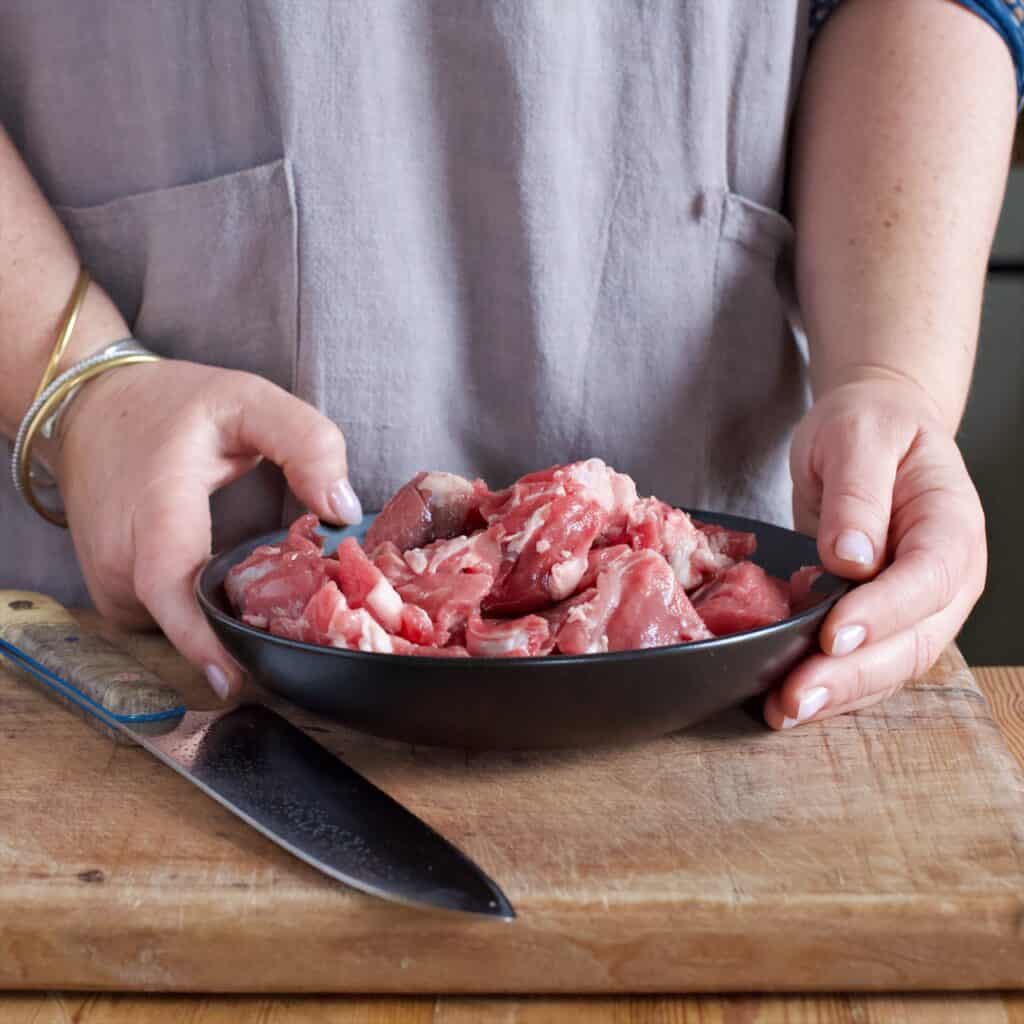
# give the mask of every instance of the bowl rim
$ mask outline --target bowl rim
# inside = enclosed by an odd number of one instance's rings
[[[657,647],[576,655],[554,654],[514,658],[487,658],[476,656],[429,656],[363,651],[321,645],[280,637],[248,624],[220,609],[206,592],[214,587],[209,578],[212,567],[232,558],[242,548],[248,548],[250,553],[255,547],[282,539],[288,528],[281,528],[241,542],[228,550],[211,555],[196,574],[192,588],[197,602],[207,618],[238,634],[287,649],[349,661],[403,665],[426,662],[435,666],[462,670],[477,669],[484,665],[500,671],[513,669],[517,666],[539,667],[545,665],[560,667],[576,664],[627,664],[637,661],[676,656],[685,651],[701,652],[716,651],[764,637],[797,629],[801,625],[822,616],[855,586],[854,582],[823,570],[822,580],[827,578],[830,590],[822,600],[797,614],[771,624],[719,637]],[[705,510],[685,510],[699,520],[702,515],[731,519],[741,523],[770,527],[806,539],[813,539],[788,528],[727,513],[715,513]],[[233,559],[228,569],[241,560]],[[364,517],[364,522],[373,517],[371,513]],[[333,527],[326,527],[334,532],[343,532]]]

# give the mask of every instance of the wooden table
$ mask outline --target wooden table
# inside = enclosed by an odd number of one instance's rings
[[[5,1024],[44,1024],[73,1021],[77,1024],[155,1024],[187,1021],[191,1024],[245,1024],[250,1021],[271,1024],[357,1022],[364,1024],[460,1024],[488,1020],[522,1024],[603,1024],[689,1024],[769,1024],[773,1022],[873,1024],[877,1022],[944,1022],[1024,1024],[1024,994],[878,996],[873,995],[690,997],[646,997],[599,999],[348,998],[344,997],[267,998],[263,997],[153,997],[53,993],[0,996],[0,1020]],[[1024,667],[975,669],[976,676],[1014,753],[1024,764]]]

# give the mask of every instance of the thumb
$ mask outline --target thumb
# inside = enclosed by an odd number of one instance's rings
[[[817,441],[819,470],[822,490],[818,534],[818,550],[824,567],[837,575],[855,579],[869,578],[878,572],[885,558],[895,481],[900,459],[900,451],[877,436],[868,437],[854,426],[837,423],[834,428],[820,430]]]
[[[329,522],[355,524],[363,518],[361,504],[348,479],[345,439],[337,426],[311,406],[268,381],[254,375],[241,374],[240,393],[226,405],[226,415],[221,425],[227,443],[234,453],[259,452],[281,467],[295,496],[320,518]]]

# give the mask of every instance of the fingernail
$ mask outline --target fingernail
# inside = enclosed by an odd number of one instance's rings
[[[834,548],[836,556],[842,560],[865,566],[871,565],[874,560],[874,549],[871,541],[865,533],[857,530],[845,530],[838,535]]]
[[[866,634],[865,628],[860,625],[846,625],[837,630],[833,639],[831,650],[832,656],[841,656],[849,654],[860,646],[864,641]]]
[[[796,718],[783,717],[782,729],[791,728],[807,720],[820,711],[827,701],[829,693],[825,687],[816,687],[809,691],[804,698],[800,701]]]
[[[360,522],[363,517],[363,511],[360,501],[348,480],[343,478],[337,481],[331,488],[329,494],[329,502],[332,510],[338,519],[347,524],[354,525]]]
[[[217,695],[222,701],[226,701],[230,695],[230,684],[228,678],[222,669],[215,664],[211,664],[206,667],[206,676],[211,687]]]

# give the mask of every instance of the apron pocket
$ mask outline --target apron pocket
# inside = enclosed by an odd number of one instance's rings
[[[82,261],[110,295],[142,341],[164,355],[259,373],[289,390],[293,384],[297,327],[297,217],[289,162],[283,159],[198,183],[127,196],[93,207],[57,207],[57,212],[72,235]]]
[[[714,276],[715,369],[712,384],[714,399],[714,431],[706,450],[708,477],[717,477],[721,489],[719,507],[785,525],[791,522],[791,487],[788,469],[788,453],[793,427],[808,405],[806,363],[793,339],[792,225],[781,213],[732,192],[720,192],[721,210]]]
[[[296,203],[290,165],[285,158],[194,184],[126,196],[95,207],[57,207],[57,212],[72,235],[83,263],[111,296],[143,344],[166,356],[256,373],[292,391],[296,361],[298,308]],[[213,502],[215,548],[231,544],[255,532],[276,527],[282,515],[283,483],[275,467],[264,466],[219,492]]]

